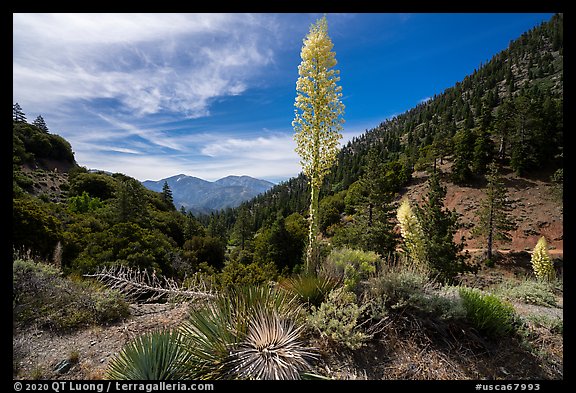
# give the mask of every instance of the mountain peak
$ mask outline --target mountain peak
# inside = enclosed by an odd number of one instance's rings
[[[172,192],[175,205],[178,209],[182,207],[195,213],[207,213],[231,207],[236,207],[243,202],[269,190],[274,184],[265,180],[256,179],[246,175],[239,176],[233,175],[227,176],[216,181],[212,182],[184,174],[180,174],[156,181],[148,180],[141,183],[147,188],[160,193],[165,182],[167,182]]]

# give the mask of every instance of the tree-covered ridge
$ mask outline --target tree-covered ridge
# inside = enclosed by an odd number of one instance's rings
[[[348,189],[365,174],[369,152],[376,154],[379,160],[396,166],[409,175],[414,170],[431,169],[436,161],[440,163],[449,158],[453,163],[452,182],[465,184],[483,177],[491,160],[498,159],[500,164],[509,166],[520,175],[541,168],[561,169],[563,148],[563,14],[556,14],[548,21],[528,31],[461,82],[404,113],[386,121],[354,138],[341,148],[335,164],[325,178],[321,198]],[[300,175],[276,186],[264,194],[245,203],[236,210],[230,209],[215,215],[223,222],[233,223],[237,210],[249,209],[255,217],[255,229],[271,224],[277,214],[289,215],[295,212],[305,215],[310,191],[305,175]]]

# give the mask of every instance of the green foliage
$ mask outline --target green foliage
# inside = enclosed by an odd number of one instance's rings
[[[62,227],[62,223],[53,212],[51,204],[44,203],[35,198],[29,197],[18,199],[14,199],[12,207],[12,239],[14,248],[19,249],[31,250],[35,253],[43,257],[48,258],[52,253],[61,235]]]
[[[327,229],[331,226],[340,222],[340,214],[344,211],[345,207],[344,198],[347,192],[343,191],[334,195],[327,196],[320,201],[319,214],[319,224],[320,230],[325,234]]]
[[[340,345],[344,345],[353,350],[359,349],[371,336],[363,331],[360,324],[361,315],[367,310],[368,305],[358,305],[356,302],[356,295],[340,287],[330,292],[327,300],[322,303],[318,308],[312,306],[312,312],[308,319],[309,324],[320,332],[321,336]]]
[[[505,281],[495,289],[497,293],[506,298],[511,300],[520,301],[527,304],[532,304],[540,306],[552,307],[557,306],[556,298],[554,294],[554,287],[547,282],[527,278],[519,282],[509,280]]]
[[[196,266],[204,262],[218,269],[224,267],[225,255],[225,250],[224,245],[219,238],[208,236],[194,236],[185,242],[183,246],[184,251],[183,256],[192,266]]]
[[[82,273],[93,273],[99,267],[112,264],[120,264],[141,270],[154,270],[167,274],[171,273],[171,256],[175,250],[174,244],[167,237],[156,229],[154,230],[143,228],[134,223],[119,223],[103,231],[89,234],[86,240],[86,246],[80,253],[72,265],[72,269]]]
[[[345,288],[352,290],[356,289],[361,280],[367,278],[376,271],[376,265],[381,260],[379,255],[372,251],[368,252],[346,248],[341,249],[333,249],[328,256],[321,267],[321,272],[327,276],[344,283]]]
[[[290,272],[298,265],[302,263],[304,249],[307,233],[305,220],[300,214],[296,213],[286,218],[279,216],[269,228],[263,228],[255,235],[254,246],[254,261],[263,265],[273,263],[277,266],[279,271],[285,271]]]
[[[459,292],[461,298],[466,312],[467,319],[480,331],[490,336],[495,338],[503,336],[513,331],[516,317],[513,306],[509,303],[492,294],[486,293],[474,288],[460,287]]]
[[[226,263],[217,277],[221,288],[228,290],[237,286],[256,286],[266,284],[275,279],[278,275],[276,267],[273,263],[268,263],[264,265],[254,262],[244,264],[239,261],[234,260]]]
[[[130,343],[126,344],[120,353],[112,359],[108,367],[106,375],[107,379],[126,380],[176,380],[184,378],[186,374],[185,362],[187,358],[187,354],[181,342],[180,332],[176,331],[162,330],[145,334],[134,339]]]
[[[35,125],[29,124],[24,121],[13,123],[13,140],[17,143],[13,151],[14,159],[21,163],[34,163],[39,164],[38,160],[45,159],[61,161],[71,166],[75,165],[74,153],[73,152],[70,143],[60,136],[48,133]]]
[[[308,360],[314,359],[313,350],[302,343],[300,336],[302,325],[298,326],[300,309],[294,299],[285,292],[264,286],[259,287],[240,287],[220,294],[215,301],[207,306],[191,312],[181,329],[184,345],[190,356],[186,363],[188,379],[298,379],[300,372],[305,371],[309,368]]]
[[[92,197],[105,201],[114,197],[118,186],[118,181],[114,178],[108,175],[99,173],[87,173],[79,170],[70,175],[70,196],[79,196],[86,192]]]
[[[463,317],[465,312],[460,301],[453,295],[451,287],[439,287],[435,281],[431,279],[427,271],[410,263],[402,263],[392,266],[386,266],[377,276],[370,279],[368,285],[370,298],[377,304],[382,304],[383,308],[409,311],[413,313],[420,313],[444,319],[459,319]]]
[[[543,235],[538,241],[532,253],[531,262],[534,273],[539,280],[546,281],[553,281],[556,277],[556,275],[553,264],[548,252],[548,248],[546,240]]]
[[[56,331],[65,330],[71,330],[94,324],[102,324],[117,321],[129,315],[129,307],[119,293],[101,287],[88,281],[80,280],[73,281],[62,276],[60,271],[52,266],[25,259],[14,259],[13,264],[13,317],[15,322],[22,325],[35,324],[42,328],[48,328]]]
[[[297,297],[302,304],[318,307],[326,300],[328,294],[338,285],[339,281],[325,275],[314,275],[304,273],[285,278],[280,281],[279,285],[286,290]]]
[[[473,270],[466,262],[468,255],[461,253],[465,245],[464,241],[457,244],[454,240],[454,236],[460,227],[459,216],[455,210],[449,211],[444,206],[444,199],[446,195],[446,188],[441,186],[438,174],[433,174],[428,181],[428,189],[422,205],[417,207],[415,212],[422,231],[422,241],[424,245],[426,263],[431,272],[440,282],[447,283],[453,282],[458,274]]]
[[[472,236],[483,237],[486,239],[487,255],[487,261],[492,261],[492,250],[494,241],[500,241],[509,242],[511,239],[509,232],[516,229],[516,224],[509,214],[511,209],[506,190],[498,172],[498,165],[493,161],[489,166],[486,178],[488,182],[486,189],[486,197],[481,203],[480,208],[476,210],[476,223],[472,231]]]
[[[68,197],[68,208],[71,212],[76,213],[83,213],[92,212],[104,206],[98,197],[91,198],[87,192],[83,191],[82,195],[78,196]]]

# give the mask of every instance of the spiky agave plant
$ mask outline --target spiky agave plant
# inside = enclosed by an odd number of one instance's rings
[[[283,380],[300,379],[300,374],[310,369],[309,361],[317,357],[316,353],[313,349],[306,347],[300,339],[300,333],[304,325],[295,326],[294,322],[281,317],[276,311],[259,306],[253,313],[246,336],[238,346],[232,352],[230,362],[230,374],[241,379],[276,380]]]
[[[111,360],[107,370],[107,378],[111,379],[126,380],[173,380],[182,378],[186,374],[184,366],[188,355],[181,344],[181,335],[176,331],[162,330],[142,335],[136,338],[127,344],[117,356]]]
[[[313,358],[314,350],[303,345],[300,339],[301,327],[297,327],[300,307],[290,295],[283,291],[266,287],[247,287],[233,290],[220,294],[210,306],[199,310],[193,311],[183,325],[181,330],[184,337],[185,346],[190,355],[187,360],[188,378],[198,379],[297,379],[300,371],[308,370],[308,361]]]

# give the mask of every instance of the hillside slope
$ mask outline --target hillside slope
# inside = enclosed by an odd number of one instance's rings
[[[518,252],[532,250],[541,236],[545,236],[548,243],[551,254],[561,258],[563,254],[563,202],[558,193],[557,185],[550,181],[550,173],[543,171],[534,174],[529,177],[520,177],[508,170],[502,177],[512,209],[509,216],[514,217],[518,228],[511,232],[512,241],[508,243],[496,242],[495,246],[498,250]],[[460,215],[460,222],[464,225],[455,236],[455,240],[459,241],[463,235],[466,242],[466,249],[473,251],[479,251],[485,248],[485,239],[475,238],[469,232],[477,220],[475,213],[485,196],[485,191],[481,185],[469,186],[461,186],[448,181],[443,183],[446,189],[445,207],[450,210],[456,210]],[[426,181],[429,176],[426,171],[418,171],[413,173],[413,180],[402,195],[413,201],[419,201],[426,192]],[[451,164],[447,163],[439,168],[445,174],[449,173]]]

